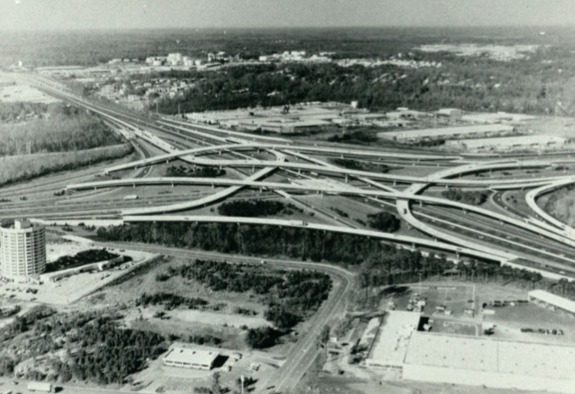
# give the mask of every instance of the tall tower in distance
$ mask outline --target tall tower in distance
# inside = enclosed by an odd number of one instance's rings
[[[26,280],[27,278],[41,274],[45,270],[46,262],[46,246],[45,229],[43,225],[33,224],[26,220],[15,220],[14,223],[0,226],[0,274],[5,278],[19,281]]]

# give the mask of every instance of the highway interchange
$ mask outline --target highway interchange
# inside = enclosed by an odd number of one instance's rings
[[[11,201],[0,206],[0,217],[29,216],[52,220],[107,218],[132,222],[180,221],[191,222],[224,222],[242,224],[261,224],[336,232],[374,238],[409,248],[418,247],[427,252],[446,253],[455,257],[466,256],[529,269],[551,278],[575,278],[575,230],[543,211],[535,202],[539,196],[575,182],[575,173],[563,174],[551,173],[554,166],[572,164],[575,160],[567,153],[547,155],[473,156],[448,155],[411,149],[403,151],[385,149],[324,146],[304,141],[248,134],[161,117],[148,117],[130,112],[108,103],[89,101],[76,95],[57,83],[41,76],[22,74],[18,78],[59,98],[97,114],[136,146],[141,159],[114,165],[99,165],[95,168],[62,176],[53,181],[7,188],[2,197],[11,197]],[[351,272],[327,265],[312,265],[335,276],[341,284],[314,318],[314,326],[298,342],[272,381],[276,392],[289,391],[299,382],[317,355],[316,341],[322,328],[340,314],[353,280]],[[194,213],[196,209],[245,195],[255,198],[282,198],[316,215],[308,220],[261,219],[240,217],[225,217]],[[314,205],[303,199],[307,195],[337,196],[395,212],[409,230],[409,234],[390,234],[363,227]],[[525,200],[531,210],[528,214],[520,211],[508,212],[494,204],[489,209],[447,200],[437,192],[449,187],[477,190],[526,190]],[[226,168],[231,177],[207,178],[170,178],[154,172],[154,166],[179,160],[190,165]],[[393,167],[408,166],[427,168],[421,176],[348,169],[332,164],[330,157],[351,159]],[[152,186],[191,188],[189,193],[148,197],[127,202],[116,192],[116,188],[136,189]],[[49,197],[36,201],[17,200],[31,191],[39,192],[67,191],[65,199]],[[526,172],[517,177],[504,177],[502,170],[527,170],[537,171],[534,175]],[[137,245],[144,250],[157,249],[166,254],[186,253],[163,248]],[[310,263],[299,263],[309,269]],[[118,174],[115,179],[110,179],[110,174]],[[539,176],[539,171],[550,173]]]

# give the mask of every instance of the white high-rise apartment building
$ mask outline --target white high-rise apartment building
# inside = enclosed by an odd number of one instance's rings
[[[42,225],[32,224],[25,220],[17,220],[12,224],[0,226],[0,272],[2,276],[11,279],[23,279],[30,276],[38,275],[45,270],[46,262],[46,246],[45,229]]]

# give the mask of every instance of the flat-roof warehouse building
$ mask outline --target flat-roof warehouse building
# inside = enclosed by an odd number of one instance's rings
[[[434,128],[407,130],[391,132],[386,132],[378,133],[378,138],[390,139],[400,141],[414,141],[428,139],[448,139],[478,137],[488,137],[511,133],[515,130],[513,126],[504,124],[483,124],[479,125],[473,125],[453,127]]]
[[[409,380],[524,390],[543,392],[575,393],[575,346],[567,346],[560,344],[541,343],[494,339],[489,337],[480,337],[417,331],[420,315],[413,312],[393,311],[385,316],[385,320],[365,365],[375,369],[396,370],[404,380]]]
[[[467,139],[461,140],[451,140],[446,142],[445,146],[449,148],[459,149],[478,152],[485,151],[507,151],[525,149],[534,149],[557,148],[562,146],[566,143],[566,139],[558,136],[548,135],[526,135],[520,136],[493,138]]]
[[[183,368],[187,368],[205,370],[211,370],[215,361],[220,354],[217,352],[179,347],[172,347],[163,358],[164,365]]]

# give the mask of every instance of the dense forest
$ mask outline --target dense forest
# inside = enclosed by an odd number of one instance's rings
[[[452,263],[439,259],[423,257],[418,253],[404,250],[397,250],[394,246],[382,243],[380,240],[358,236],[298,228],[289,228],[270,226],[240,225],[223,223],[159,223],[145,223],[99,228],[97,232],[98,239],[105,241],[119,241],[153,243],[185,248],[195,248],[248,255],[269,256],[284,256],[315,261],[327,261],[352,266],[358,266],[367,261],[379,262],[389,261],[381,267],[393,273],[420,271],[425,264],[426,270],[437,274],[453,267]]]
[[[543,54],[533,55],[534,59],[526,62],[500,62],[484,57],[458,57],[449,53],[416,55],[423,58],[440,57],[444,67],[407,69],[390,65],[367,68],[360,65],[345,67],[333,63],[319,64],[275,64],[235,66],[223,70],[170,72],[146,77],[186,79],[192,81],[182,93],[174,98],[162,97],[155,102],[162,113],[195,112],[262,106],[266,107],[294,103],[316,101],[331,101],[348,102],[352,99],[358,100],[360,107],[375,110],[392,110],[398,107],[408,107],[423,110],[436,110],[442,107],[455,107],[470,111],[503,111],[519,113],[548,114],[555,108],[556,101],[564,95],[567,76],[556,69],[541,63],[545,58]],[[518,66],[525,72],[517,72]]]
[[[23,378],[34,380],[50,380],[64,382],[74,379],[93,382],[98,384],[125,383],[125,379],[131,374],[143,369],[147,364],[147,360],[155,358],[167,349],[167,342],[163,337],[157,334],[134,330],[120,326],[115,315],[102,315],[98,312],[59,314],[47,307],[36,307],[24,315],[16,318],[14,322],[0,329],[0,342],[3,350],[0,356],[0,375],[11,375],[17,371],[17,364],[26,359],[43,357],[43,362],[47,368],[32,368],[24,373]],[[18,353],[8,344],[17,336],[26,342],[28,346],[18,348]]]
[[[370,256],[377,256],[386,252],[391,248],[383,246],[378,240],[366,240],[360,237],[317,231],[309,231],[304,229],[269,226],[255,226],[220,223],[199,224],[195,223],[142,223],[119,226],[102,227],[97,230],[97,238],[104,241],[120,241],[154,243],[187,248],[198,248],[206,250],[215,250],[228,253],[239,253],[247,255],[280,255],[319,261],[324,260],[354,265],[359,263]]]
[[[141,223],[127,226],[116,226],[98,229],[98,238],[107,241],[127,241],[155,243],[184,248],[196,248],[231,253],[239,253],[247,255],[280,256],[337,263],[347,266],[355,266],[363,272],[359,279],[365,285],[390,285],[403,283],[429,277],[451,272],[471,280],[501,280],[507,282],[515,281],[532,287],[541,288],[575,299],[575,281],[551,281],[543,278],[541,274],[492,263],[472,260],[457,265],[441,256],[424,256],[417,251],[399,249],[375,239],[306,229],[263,226],[239,226],[226,224],[168,223]]]

